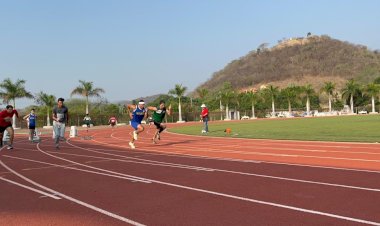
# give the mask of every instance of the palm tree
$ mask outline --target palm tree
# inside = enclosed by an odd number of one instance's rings
[[[186,91],[187,87],[181,85],[183,84],[176,84],[174,89],[169,90],[169,94],[174,96],[174,97],[178,98],[179,102],[178,108],[179,110],[179,121],[177,122],[183,122],[182,120],[181,99]]]
[[[345,85],[345,86],[342,90],[342,97],[346,99],[349,97],[350,99],[350,105],[351,113],[355,112],[354,111],[354,101],[353,97],[359,93],[360,89],[359,85],[353,80],[355,79],[349,79]]]
[[[271,97],[272,105],[272,117],[275,117],[275,105],[274,101],[276,96],[277,96],[279,92],[279,88],[277,87],[272,86],[274,85],[270,85],[266,88],[265,89],[265,93],[266,93]]]
[[[204,102],[205,99],[208,94],[208,89],[204,88],[198,88],[196,91],[198,95],[202,102]]]
[[[328,95],[329,107],[329,112],[333,111],[332,110],[332,96],[335,89],[335,85],[337,84],[330,82],[325,82],[323,87],[321,89],[322,94],[323,92],[327,94]]]
[[[253,90],[251,90],[246,92],[246,95],[251,104],[252,116],[251,118],[253,119],[256,118],[255,115],[255,105],[257,101],[257,93]]]
[[[302,87],[302,91],[306,96],[306,110],[307,116],[310,116],[310,97],[314,92],[314,90],[311,84],[307,84],[306,86]]]
[[[0,91],[0,95],[4,102],[8,104],[11,100],[13,103],[13,107],[16,108],[16,99],[19,98],[33,98],[33,96],[30,92],[26,91],[25,87],[24,85],[26,81],[21,79],[18,79],[14,84],[10,78],[5,78],[1,84],[0,82],[0,88],[4,89]],[[12,126],[15,127],[16,125],[16,118],[14,114]]]
[[[292,85],[282,90],[283,96],[285,96],[288,102],[288,110],[290,116],[292,111],[291,102],[296,98],[297,94],[297,87],[296,87],[293,85]]]
[[[227,82],[225,82],[222,91],[222,100],[225,104],[226,108],[226,115],[225,119],[229,120],[230,119],[229,114],[229,105],[234,98],[235,98],[235,94],[233,90],[232,89],[231,83]]]
[[[76,95],[76,94],[79,95],[86,97],[86,114],[90,113],[89,112],[88,107],[89,109],[89,97],[100,97],[100,93],[105,93],[105,91],[101,88],[94,88],[93,86],[93,82],[87,82],[83,80],[79,80],[79,81],[81,85],[77,87],[71,92],[71,96]]]
[[[40,93],[36,94],[35,98],[35,102],[40,105],[42,106],[46,106],[47,110],[47,126],[51,126],[50,121],[49,115],[50,115],[51,110],[55,104],[56,98],[54,95],[51,95],[44,93],[41,91]]]
[[[380,89],[379,85],[374,83],[369,83],[364,89],[364,93],[365,93],[371,96],[372,104],[371,103],[372,109],[372,113],[375,113],[375,96],[379,93]]]
[[[18,79],[14,84],[10,78],[5,78],[1,84],[0,82],[0,88],[4,89],[0,92],[1,99],[2,98],[7,105],[11,100],[13,103],[13,107],[16,108],[16,105],[15,100],[18,98],[33,98],[33,96],[30,92],[26,91],[24,84],[27,81]]]

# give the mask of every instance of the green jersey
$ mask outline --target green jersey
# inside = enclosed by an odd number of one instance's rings
[[[159,108],[158,106],[156,112],[155,110],[152,117],[154,122],[161,123],[165,117],[166,111],[166,107],[162,108],[164,109],[159,109]]]

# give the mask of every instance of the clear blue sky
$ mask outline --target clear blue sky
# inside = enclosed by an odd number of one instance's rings
[[[110,101],[125,100],[166,92],[180,82],[191,91],[211,77],[213,73],[221,69],[229,62],[242,56],[255,49],[262,43],[276,44],[278,39],[303,36],[310,32],[317,35],[326,34],[334,38],[368,46],[371,50],[380,49],[380,0],[326,0],[314,1],[292,0],[268,0],[262,1],[244,0],[198,0],[178,1],[168,0],[156,1],[100,0],[68,0],[64,1],[44,0],[0,0],[0,80],[9,77],[15,80],[19,78],[27,80],[26,88],[33,93],[41,91],[60,97],[68,98],[71,90],[79,84],[77,80],[93,81],[96,87],[104,88],[107,92],[104,96]],[[19,107],[34,104],[31,100],[18,100]]]

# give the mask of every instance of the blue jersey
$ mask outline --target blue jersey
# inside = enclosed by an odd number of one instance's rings
[[[133,114],[132,112],[133,117],[131,121],[136,122],[140,124],[143,119],[145,115],[146,110],[145,108],[141,109],[137,106],[136,107],[133,112]]]
[[[30,114],[29,117],[29,126],[35,126],[36,124],[36,115],[34,114]]]

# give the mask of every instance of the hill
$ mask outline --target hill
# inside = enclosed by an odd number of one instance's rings
[[[367,83],[372,82],[375,78],[380,76],[380,55],[379,51],[370,51],[366,46],[353,44],[334,39],[326,35],[320,36],[310,36],[303,38],[295,38],[279,41],[278,45],[271,48],[266,48],[267,44],[263,44],[255,50],[250,52],[245,56],[231,62],[223,69],[213,74],[212,78],[207,81],[198,88],[206,88],[210,90],[215,90],[222,86],[225,81],[230,82],[235,89],[245,90],[244,89],[256,88],[269,83],[282,88],[290,84],[303,85],[310,83],[317,89],[321,87],[325,81],[332,81],[336,83],[339,90],[347,80],[353,78],[360,83]]]

